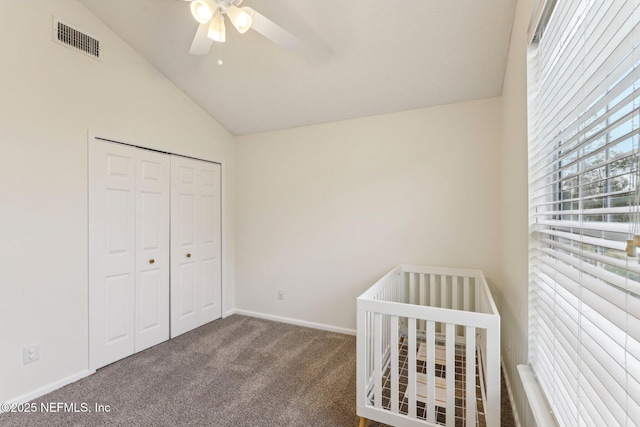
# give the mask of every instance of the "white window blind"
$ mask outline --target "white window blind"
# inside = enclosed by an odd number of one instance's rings
[[[529,155],[530,253],[529,363],[560,426],[640,426],[640,265],[633,246],[627,251],[627,241],[640,234],[640,17],[639,0],[559,0],[536,45],[531,46],[529,54]]]

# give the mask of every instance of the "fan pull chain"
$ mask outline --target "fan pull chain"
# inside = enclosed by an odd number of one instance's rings
[[[226,44],[222,43],[216,43],[216,53],[218,57],[217,62],[218,65],[220,66],[224,65],[223,56],[223,46]]]

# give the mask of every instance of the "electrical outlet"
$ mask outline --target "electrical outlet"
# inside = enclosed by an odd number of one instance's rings
[[[280,300],[284,300],[284,290],[279,289],[277,292],[277,299]]]
[[[31,346],[25,347],[23,349],[23,364],[26,364],[34,362],[38,360],[39,360],[39,346],[40,345],[36,344]]]

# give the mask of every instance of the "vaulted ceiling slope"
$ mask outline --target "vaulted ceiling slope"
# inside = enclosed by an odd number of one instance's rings
[[[227,43],[215,43],[207,56],[194,56],[188,52],[198,25],[190,13],[189,2],[178,0],[78,0],[232,133],[238,135],[295,127],[497,96],[501,93],[512,23],[516,0],[321,0],[245,0],[241,6],[249,6],[298,37],[303,43],[293,51],[283,50],[254,31],[240,34],[227,22]]]

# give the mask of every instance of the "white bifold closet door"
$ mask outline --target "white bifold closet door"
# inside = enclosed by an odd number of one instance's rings
[[[93,370],[169,339],[169,279],[170,155],[94,139],[90,142],[89,155],[90,185],[89,198],[90,214],[90,281],[89,286],[90,340],[90,365]]]
[[[221,210],[220,187],[221,168],[219,164],[185,158],[172,155],[171,160],[171,337],[176,336],[221,317]]]

